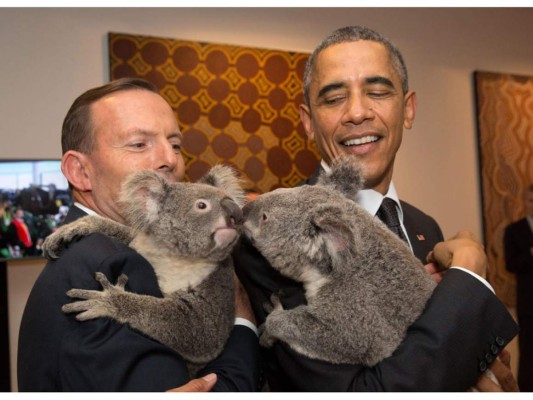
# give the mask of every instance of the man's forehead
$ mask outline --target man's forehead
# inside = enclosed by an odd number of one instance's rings
[[[313,82],[325,83],[322,80],[335,79],[342,81],[352,79],[354,74],[358,74],[359,78],[365,80],[370,77],[381,76],[387,78],[400,80],[399,74],[394,67],[390,54],[386,47],[381,43],[373,41],[363,40],[358,41],[344,42],[329,46],[319,53],[314,64]]]

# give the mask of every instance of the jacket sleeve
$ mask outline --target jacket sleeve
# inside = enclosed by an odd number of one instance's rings
[[[251,392],[259,390],[259,346],[257,334],[249,328],[241,325],[236,325],[233,330],[222,354],[215,360],[211,362],[202,370],[198,376],[203,376],[212,372],[217,374],[217,382],[212,392]]]

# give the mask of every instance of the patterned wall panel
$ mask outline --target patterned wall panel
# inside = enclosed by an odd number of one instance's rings
[[[485,244],[491,266],[490,281],[500,298],[507,304],[511,306],[515,304],[515,283],[514,276],[505,270],[503,243],[504,228],[510,223],[523,217],[525,213],[523,194],[527,185],[533,182],[533,77],[529,77],[485,72],[477,72],[475,76],[478,116],[478,134],[481,166],[480,170],[481,174]]]
[[[184,136],[183,149],[187,170],[187,179],[195,181],[217,162],[222,162],[232,165],[241,171],[249,189],[261,193],[280,187],[291,187],[313,173],[319,159],[315,145],[307,140],[299,116],[298,105],[303,102],[302,89],[303,70],[309,54],[142,36],[116,33],[109,33],[110,79],[125,77],[138,77],[146,79],[154,83],[175,112]]]

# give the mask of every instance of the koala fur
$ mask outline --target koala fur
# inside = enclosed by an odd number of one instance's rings
[[[349,157],[333,162],[330,174],[322,175],[317,185],[276,190],[262,195],[244,207],[244,233],[275,269],[284,275],[303,284],[307,304],[285,311],[278,299],[273,295],[273,308],[263,325],[260,340],[261,346],[270,347],[277,340],[283,341],[296,351],[308,357],[335,363],[363,364],[370,367],[392,354],[402,341],[408,328],[421,313],[435,286],[433,280],[407,246],[380,221],[374,218],[353,200],[362,184],[361,171]]]
[[[159,298],[125,291],[126,275],[120,276],[116,285],[112,285],[103,274],[97,273],[96,279],[102,284],[103,291],[72,289],[67,294],[71,297],[85,300],[63,305],[63,311],[80,313],[75,317],[81,321],[102,317],[108,317],[142,332],[177,351],[184,359],[194,364],[206,363],[220,354],[234,324],[235,313],[233,277],[234,273],[230,254],[239,237],[242,220],[241,206],[244,200],[244,193],[232,168],[217,165],[199,183],[170,183],[154,171],[140,171],[129,176],[122,187],[121,204],[127,226],[102,217],[88,216],[64,226],[46,239],[44,250],[48,258],[57,258],[62,249],[72,240],[97,232],[116,238],[134,249],[148,260],[153,267],[164,298]]]

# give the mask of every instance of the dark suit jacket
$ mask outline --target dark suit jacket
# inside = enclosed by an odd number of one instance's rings
[[[360,365],[335,365],[305,357],[279,342],[270,349],[262,349],[265,365],[265,373],[271,390],[276,391],[464,391],[473,385],[481,373],[500,351],[517,333],[517,325],[501,302],[479,280],[460,270],[450,270],[435,290],[422,316],[409,328],[406,339],[392,356],[371,368]],[[284,277],[274,270],[256,249],[244,238],[234,257],[238,276],[248,292],[258,323],[263,323],[266,317],[263,305],[268,302],[272,293],[278,294],[285,308],[292,308],[305,303],[305,297],[301,285]],[[418,257],[424,259],[436,242],[442,240],[441,230],[433,219],[406,203],[402,203],[405,225]],[[415,235],[423,235],[424,240],[420,240]]]
[[[504,241],[506,268],[511,272],[516,274],[517,312],[519,316],[533,316],[533,257],[530,250],[533,246],[533,234],[526,218],[524,218],[509,225],[505,230],[504,237]]]
[[[127,290],[153,296],[162,297],[153,269],[143,257],[124,244],[100,234],[92,234],[74,243],[62,253],[62,258],[47,264],[35,284],[29,297],[23,316],[20,330],[18,362],[18,377],[19,391],[164,391],[185,384],[189,379],[185,363],[179,355],[169,348],[123,325],[106,318],[101,318],[79,323],[73,316],[61,313],[61,306],[72,301],[65,293],[72,288],[101,289],[95,279],[95,272],[101,271],[114,283],[122,272],[129,277]],[[214,391],[255,391],[258,385],[258,342],[256,334],[249,328],[242,326],[235,326],[222,355],[207,366],[200,376],[213,371],[219,376]],[[72,206],[66,221],[69,222],[86,214]]]

